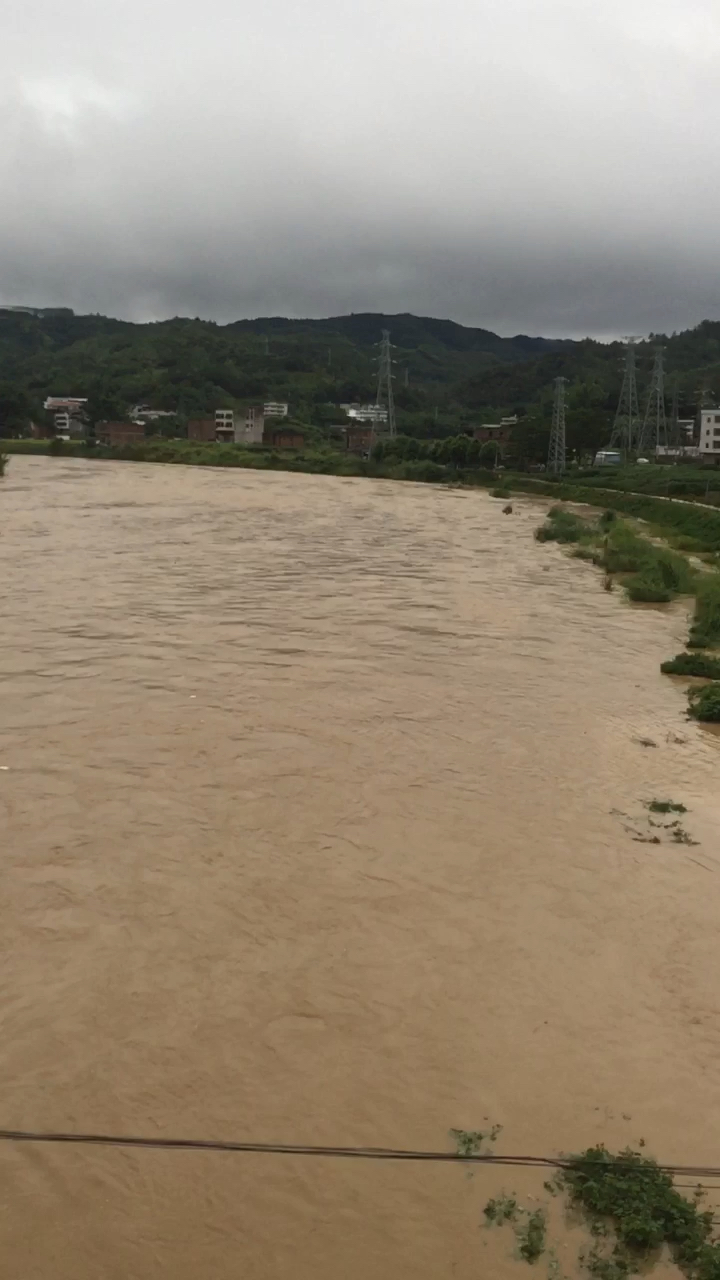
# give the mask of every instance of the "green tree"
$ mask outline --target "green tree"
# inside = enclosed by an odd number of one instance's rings
[[[479,449],[479,465],[484,468],[493,468],[498,465],[501,455],[501,449],[499,443],[495,440],[486,440]]]
[[[0,382],[0,436],[11,437],[20,435],[27,431],[32,414],[30,397],[22,388],[11,382]]]

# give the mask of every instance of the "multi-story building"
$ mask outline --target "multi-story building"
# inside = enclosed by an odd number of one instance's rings
[[[235,415],[233,409],[216,409],[215,414],[215,437],[218,442],[232,443],[236,440],[235,421]]]
[[[289,407],[288,403],[282,402],[268,402],[263,406],[265,418],[287,418],[289,411]]]
[[[264,440],[264,405],[256,405],[247,407],[244,419],[235,423],[234,439],[236,443],[251,445],[261,445]]]
[[[83,435],[85,427],[84,407],[87,403],[87,398],[73,397],[48,397],[43,406],[46,412],[52,415],[55,436],[68,440]]]
[[[720,460],[720,408],[703,408],[700,413],[699,451],[701,459],[707,462]]]

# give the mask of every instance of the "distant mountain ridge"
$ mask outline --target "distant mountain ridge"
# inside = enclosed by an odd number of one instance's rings
[[[582,424],[583,440],[604,439],[608,433],[620,389],[622,344],[517,335],[511,338],[449,320],[410,314],[358,313],[318,319],[273,317],[239,320],[222,325],[202,319],[178,318],[139,324],[98,315],[76,315],[65,309],[26,308],[13,311],[0,309],[0,428],[39,415],[46,395],[89,396],[97,413],[110,418],[124,415],[129,405],[143,402],[185,417],[203,415],[217,408],[272,399],[290,402],[292,417],[320,427],[337,419],[336,405],[375,398],[377,346],[383,329],[389,330],[394,348],[398,420],[401,431],[420,436],[452,434],[479,421],[495,421],[500,413],[515,413],[546,423],[556,377],[567,377],[570,419]],[[676,380],[683,414],[693,413],[699,397],[716,401],[720,392],[720,322],[705,321],[694,329],[638,344],[638,380],[641,402],[648,382],[655,342],[665,347],[669,402]]]
[[[380,313],[353,313],[322,319],[290,319],[282,317],[268,317],[232,322],[225,327],[234,330],[262,334],[341,334],[355,344],[365,346],[377,343],[382,329],[389,329],[394,345],[404,348],[417,348],[428,342],[440,344],[456,352],[485,352],[507,360],[524,360],[531,356],[575,346],[573,339],[561,340],[521,335],[504,339],[490,330],[462,325],[452,320],[416,316],[410,313],[386,314]]]

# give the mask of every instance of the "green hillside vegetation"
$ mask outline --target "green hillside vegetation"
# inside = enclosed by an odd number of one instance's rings
[[[122,418],[131,404],[142,402],[177,413],[180,432],[189,417],[270,398],[289,400],[295,420],[329,437],[328,428],[340,420],[337,404],[375,399],[377,343],[383,328],[389,328],[394,346],[398,426],[403,435],[417,441],[453,438],[473,425],[515,412],[521,420],[514,433],[513,460],[520,464],[544,460],[547,449],[554,377],[568,377],[568,449],[588,454],[607,443],[619,391],[621,346],[586,340],[575,342],[520,336],[506,338],[449,321],[404,315],[361,314],[320,320],[257,319],[221,326],[209,321],[178,318],[153,324],[136,324],[94,315],[51,314],[37,317],[0,312],[0,435],[21,434],[30,418],[41,419],[43,399],[49,394],[88,395],[92,418]],[[720,389],[720,323],[707,321],[687,333],[656,337],[637,347],[641,402],[649,376],[654,342],[663,337],[669,380],[678,379],[681,415],[694,413],[698,386]]]

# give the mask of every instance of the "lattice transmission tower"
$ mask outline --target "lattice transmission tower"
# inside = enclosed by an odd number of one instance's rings
[[[378,405],[386,404],[388,414],[387,427],[390,437],[396,436],[395,409],[394,405],[393,382],[394,375],[392,371],[393,362],[392,355],[393,346],[390,341],[390,332],[382,329],[382,340],[380,344],[380,351],[378,377],[378,385],[376,401]]]
[[[628,455],[637,449],[640,426],[640,416],[637,392],[635,343],[641,339],[637,337],[627,337],[623,379],[610,445],[611,448],[620,448]]]
[[[555,393],[552,424],[549,446],[547,469],[548,473],[561,474],[566,468],[566,434],[565,411],[565,388],[567,381],[563,376],[555,379]]]
[[[673,387],[671,417],[669,427],[669,437],[668,441],[669,445],[676,448],[682,443],[680,439],[679,416],[679,386],[676,378]]]
[[[664,348],[656,347],[649,393],[645,415],[638,445],[639,451],[655,451],[658,446],[666,447],[668,443],[668,428],[665,404]]]

